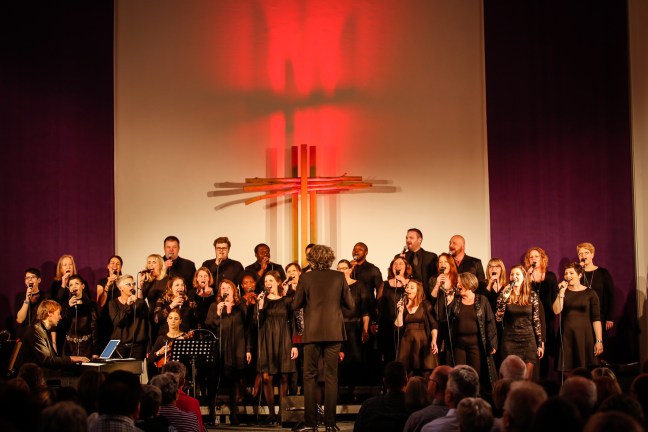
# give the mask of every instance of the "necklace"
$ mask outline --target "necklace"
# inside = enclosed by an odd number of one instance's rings
[[[595,268],[591,273],[591,280],[590,278],[588,282],[587,276],[587,272],[585,270],[583,273],[583,280],[588,289],[591,289],[593,283],[594,275],[594,274],[596,270]]]

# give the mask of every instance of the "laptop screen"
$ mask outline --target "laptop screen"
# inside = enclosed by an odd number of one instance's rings
[[[121,340],[110,340],[105,348],[99,357],[99,358],[104,359],[110,359],[110,358],[116,349],[120,341]]]

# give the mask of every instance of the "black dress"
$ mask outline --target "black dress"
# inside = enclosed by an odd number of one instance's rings
[[[100,350],[98,334],[98,316],[96,303],[91,301],[85,293],[82,299],[82,303],[75,306],[69,306],[69,303],[63,305],[63,315],[70,321],[70,327],[68,332],[65,336],[65,340],[63,348],[64,355],[73,356],[81,356],[91,358],[93,354],[99,354]]]
[[[509,355],[516,355],[527,363],[535,364],[537,360],[537,348],[542,344],[542,337],[540,317],[540,308],[538,295],[534,292],[531,292],[528,305],[523,305],[506,302],[511,299],[504,300],[504,293],[505,289],[502,289],[498,297],[497,305],[496,320],[503,322],[503,337],[501,343],[501,358],[504,359]]]
[[[378,303],[379,318],[378,337],[379,347],[383,355],[384,362],[395,360],[396,356],[396,347],[400,336],[402,332],[398,331],[394,325],[396,314],[396,303],[400,300],[404,293],[404,287],[399,286],[393,287],[390,285],[389,280],[383,282],[382,296]]]
[[[397,360],[403,362],[408,372],[414,371],[431,370],[435,368],[438,364],[437,358],[431,351],[431,333],[432,329],[438,329],[437,323],[433,316],[431,304],[425,299],[413,314],[409,313],[406,307],[403,313],[403,324],[404,329],[398,352]]]
[[[540,315],[543,339],[545,343],[545,354],[541,360],[539,373],[540,377],[546,377],[552,369],[552,362],[557,358],[560,342],[557,335],[556,316],[553,311],[553,304],[558,294],[558,284],[556,276],[553,272],[547,271],[544,280],[540,282],[530,282],[531,289],[537,293],[542,309],[544,313]]]
[[[219,347],[220,353],[219,357],[222,361],[222,366],[232,368],[241,371],[245,368],[246,362],[246,307],[241,304],[233,305],[231,311],[227,313],[227,307],[224,307],[219,318],[217,311],[218,303],[214,302],[210,307],[205,323],[208,328],[212,329],[220,341]]]
[[[614,285],[610,272],[604,268],[600,267],[592,271],[585,271],[581,281],[583,285],[594,290],[597,294],[599,298],[600,317],[604,328],[606,321],[614,321],[612,316],[614,305]]]
[[[273,300],[266,297],[264,303],[264,307],[260,310],[258,315],[259,323],[259,332],[258,336],[259,352],[259,357],[257,366],[259,372],[266,372],[271,375],[282,373],[290,373],[296,371],[296,366],[294,361],[290,357],[292,346],[292,335],[291,328],[292,308],[291,310],[292,297],[283,296],[282,298]]]
[[[562,343],[562,349],[560,353],[557,370],[568,371],[578,367],[590,367],[598,365],[594,354],[594,336],[592,322],[600,321],[599,300],[596,292],[590,289],[575,291],[567,289],[563,301],[563,309],[561,315]]]
[[[344,352],[344,363],[348,364],[352,363],[357,364],[362,361],[362,344],[363,318],[369,316],[370,298],[368,291],[363,286],[361,282],[357,281],[348,286],[356,306],[353,310],[343,307],[342,312],[347,336],[347,340],[342,345],[342,352]]]

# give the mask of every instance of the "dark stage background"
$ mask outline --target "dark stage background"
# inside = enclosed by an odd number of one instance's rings
[[[563,263],[576,257],[575,244],[589,240],[598,248],[595,262],[611,270],[617,286],[616,328],[607,350],[609,360],[624,362],[638,359],[636,311],[626,2],[503,2],[486,0],[484,4],[492,252],[511,267],[530,246],[542,246],[550,256],[550,269],[561,277]],[[74,255],[78,267],[93,289],[115,247],[113,109],[113,1],[29,6],[3,3],[0,9],[2,64],[0,71],[0,131],[4,160],[0,244],[4,246],[4,271],[0,273],[0,317],[4,323],[12,321],[14,294],[23,290],[23,270],[30,266],[41,267],[45,290],[51,283],[57,258],[66,253]]]

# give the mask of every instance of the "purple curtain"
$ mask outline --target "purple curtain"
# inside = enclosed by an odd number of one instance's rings
[[[616,285],[615,328],[606,347],[606,360],[614,362],[629,362],[638,360],[638,339],[636,323],[635,274],[629,97],[629,68],[627,31],[626,2],[506,2],[485,0],[486,70],[492,254],[503,259],[508,268],[520,262],[522,256],[529,247],[540,246],[549,253],[551,270],[562,280],[562,268],[566,262],[576,260],[576,244],[587,241],[597,246],[595,263],[611,271]]]
[[[2,207],[0,218],[3,270],[0,274],[0,316],[8,328],[13,324],[13,300],[16,292],[24,292],[23,271],[30,266],[40,268],[43,274],[42,287],[47,290],[52,281],[57,260],[61,254],[73,254],[79,271],[94,291],[97,278],[104,274],[107,258],[114,252],[113,127],[113,2],[57,3],[45,5],[23,5],[19,2],[4,2],[0,8],[0,40],[2,56],[0,71],[0,134],[3,152]]]

